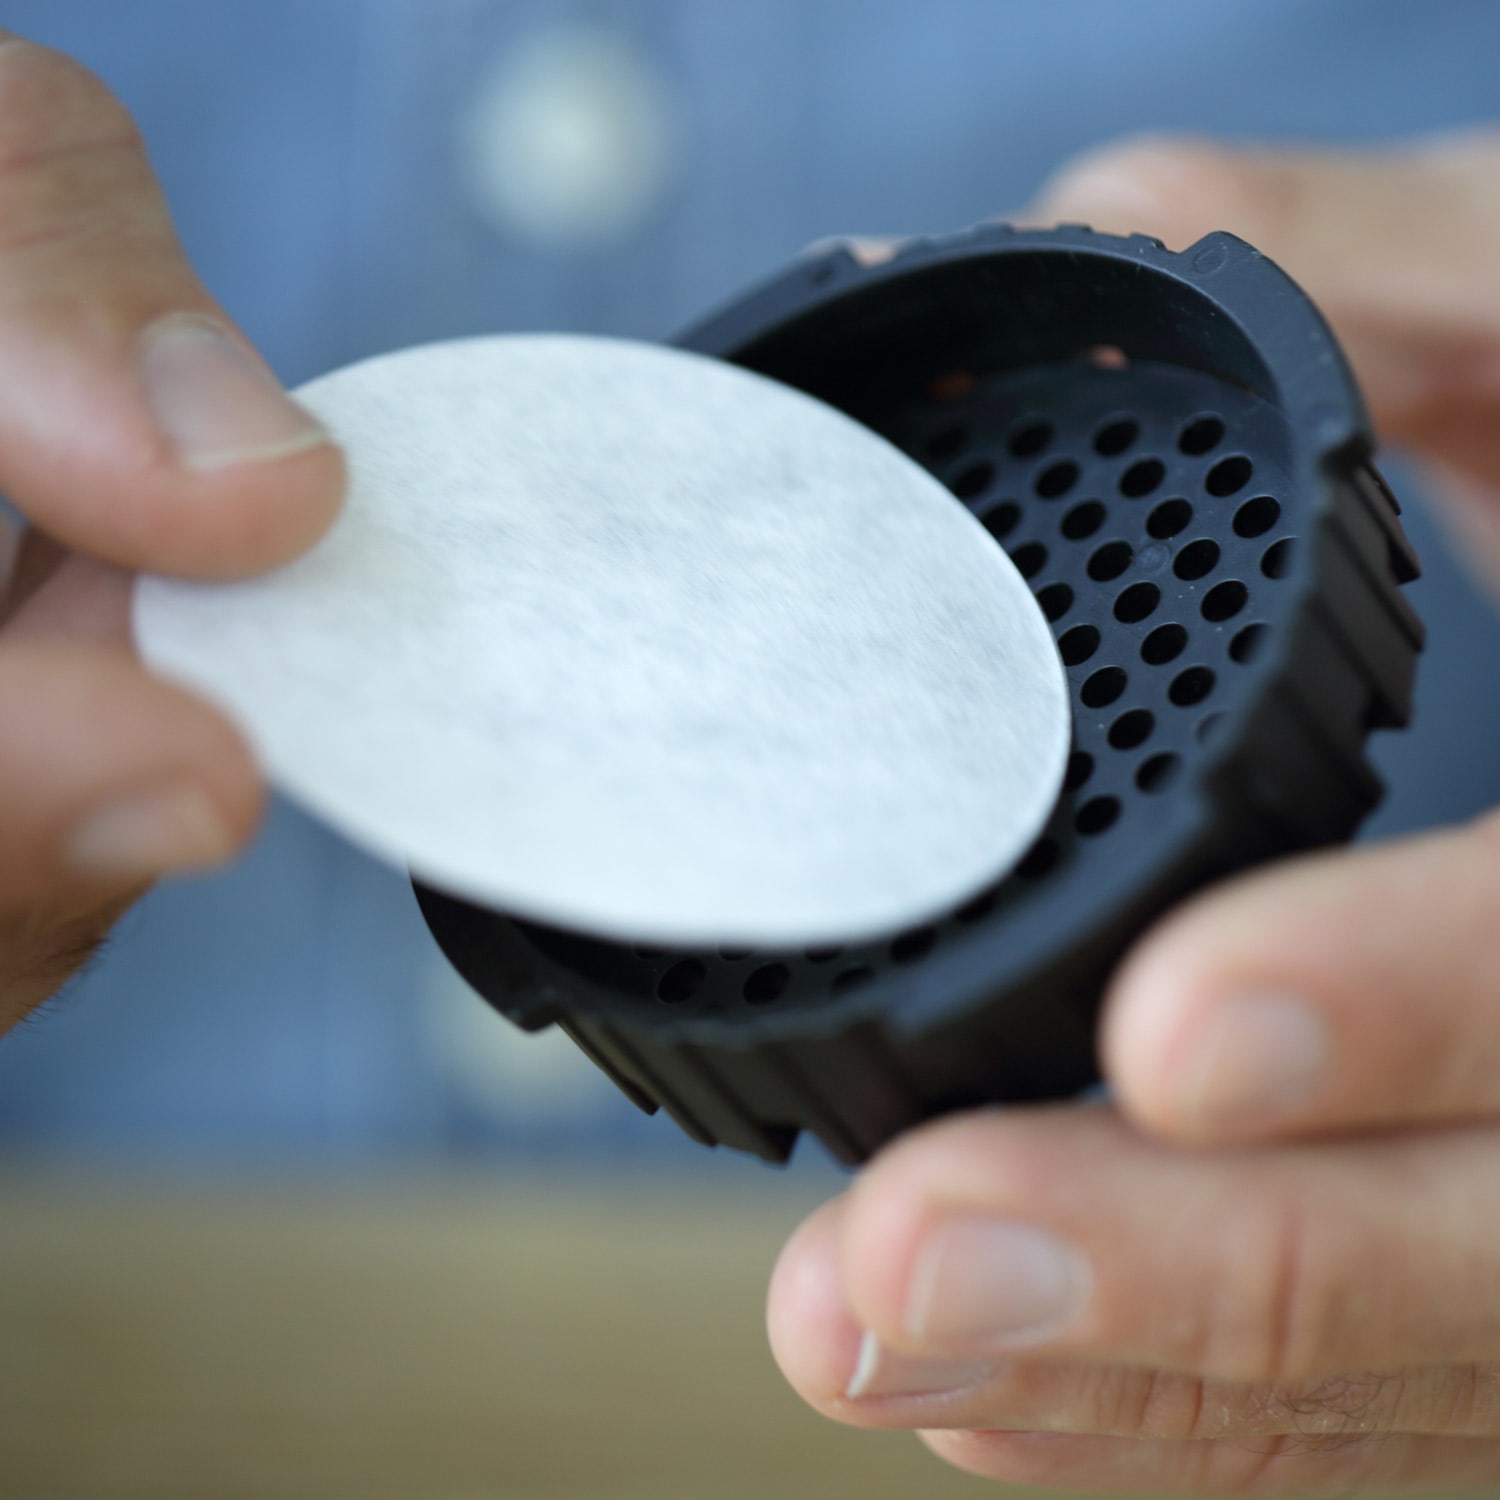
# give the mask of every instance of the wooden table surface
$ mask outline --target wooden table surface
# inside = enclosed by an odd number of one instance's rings
[[[911,1436],[842,1430],[810,1414],[779,1380],[766,1347],[762,1319],[765,1280],[780,1242],[808,1205],[806,1193],[768,1178],[766,1187],[672,1186],[658,1179],[528,1181],[511,1179],[232,1186],[89,1177],[0,1168],[0,1496],[42,1500],[106,1497],[420,1497],[546,1500],[937,1500],[1002,1492],[940,1466]]]

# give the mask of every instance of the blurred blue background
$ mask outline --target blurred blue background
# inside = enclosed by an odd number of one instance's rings
[[[660,339],[823,235],[947,230],[1019,206],[1070,153],[1120,133],[1159,128],[1259,140],[1370,141],[1487,120],[1496,113],[1500,7],[1478,0],[811,0],[9,0],[0,23],[72,52],[98,71],[139,116],[192,256],[209,284],[291,384],[394,345],[481,331],[552,328]],[[425,1162],[500,1153],[546,1162],[632,1159],[685,1168],[705,1159],[668,1124],[639,1118],[571,1049],[513,1036],[450,977],[417,918],[406,884],[293,810],[277,806],[252,854],[224,877],[161,889],[130,917],[87,980],[0,1046],[0,1151],[213,1166]],[[1393,792],[1374,829],[1387,832],[1463,815],[1500,799],[1493,710],[1472,694],[1471,665],[1496,660],[1500,632],[1417,506],[1411,522],[1429,574],[1413,593],[1433,628],[1416,730],[1381,749]]]

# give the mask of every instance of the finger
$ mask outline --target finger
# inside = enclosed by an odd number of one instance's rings
[[[71,954],[107,916],[158,875],[219,864],[248,836],[258,814],[260,791],[250,754],[233,730],[213,711],[184,692],[151,678],[122,652],[62,644],[8,646],[0,655],[0,702],[23,707],[0,718],[0,1028],[46,993],[37,980],[57,969],[59,945]]]
[[[1303,858],[1210,891],[1169,918],[1127,961],[1112,988],[1102,1029],[1104,1062],[1123,1106],[1144,1127],[1179,1140],[1224,1142],[1409,1122],[1474,1118],[1500,1109],[1500,882],[1500,818],[1490,816],[1462,829],[1382,845]]]
[[[125,567],[206,576],[230,576],[272,566],[310,545],[332,522],[343,487],[342,460],[316,422],[288,396],[193,274],[177,239],[137,131],[121,104],[84,68],[60,54],[0,32],[0,488],[50,536]]]
[[[1046,186],[1026,217],[1048,221],[1081,220],[1105,231],[1153,233],[1178,250],[1215,229],[1238,233],[1276,260],[1301,283],[1329,318],[1356,367],[1378,424],[1389,435],[1442,452],[1456,418],[1454,400],[1493,408],[1500,395],[1500,309],[1488,291],[1493,275],[1493,248],[1500,239],[1500,135],[1473,133],[1386,151],[1344,152],[1232,148],[1193,138],[1144,137],[1096,149],[1065,166]],[[1465,444],[1481,443],[1473,455],[1452,455],[1452,461],[1492,463],[1497,456],[1490,421],[1476,434],[1471,421],[1460,420]]]
[[[131,614],[134,575],[83,554],[67,553],[4,622],[6,643],[73,641],[111,647],[134,654]]]
[[[221,716],[189,694],[150,676],[122,654],[72,645],[8,646],[0,655],[0,702],[25,707],[0,717],[0,906],[29,905],[38,898],[78,891],[96,897],[176,869],[219,862],[249,833],[258,809],[258,779],[248,749]],[[163,802],[162,826],[156,838],[145,814],[156,801]],[[187,840],[180,849],[171,842],[176,834]],[[139,800],[136,818],[123,816]]]
[[[1480,1440],[1404,1436],[1340,1440],[1325,1446],[1299,1437],[1181,1443],[1007,1432],[932,1432],[921,1435],[933,1452],[953,1466],[977,1476],[1022,1485],[1073,1490],[1126,1491],[1148,1494],[1305,1495],[1413,1487],[1425,1494],[1441,1489],[1489,1487],[1500,1477],[1500,1442]]]
[[[1493,1360],[1500,1351],[1500,1207],[1492,1188],[1500,1129],[1476,1129],[1227,1154],[1185,1153],[1137,1134],[1109,1109],[1059,1109],[977,1114],[918,1131],[877,1160],[853,1190],[840,1235],[840,1275],[852,1313],[883,1345],[920,1356],[969,1360],[1015,1356],[1123,1364],[1238,1382],[1285,1384],[1356,1371]]]
[[[883,1345],[863,1330],[847,1304],[840,1276],[839,1247],[846,1199],[825,1204],[791,1236],[773,1274],[768,1302],[768,1328],[776,1361],[791,1385],[820,1415],[860,1428],[987,1429],[1061,1432],[1181,1441],[1285,1435],[1322,1438],[1388,1431],[1488,1437],[1500,1433],[1500,1369],[1493,1365],[1456,1365],[1348,1374],[1285,1385],[1235,1383],[1125,1365],[1018,1358],[970,1361],[917,1357]]]

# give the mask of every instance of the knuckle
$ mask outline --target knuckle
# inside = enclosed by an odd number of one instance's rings
[[[1195,1436],[1201,1420],[1204,1404],[1204,1382],[1196,1377],[1175,1375],[1156,1369],[1132,1372],[1135,1377],[1128,1410],[1122,1405],[1118,1414],[1121,1424],[1117,1429],[1123,1436],[1178,1441]]]
[[[1307,1339],[1308,1320],[1315,1315],[1314,1277],[1304,1216],[1287,1205],[1279,1217],[1269,1238],[1260,1281],[1259,1315],[1247,1341],[1250,1358],[1250,1377],[1277,1382],[1301,1375],[1300,1352]]]
[[[1180,1443],[1279,1431],[1295,1416],[1285,1393],[1274,1386],[1215,1381],[1204,1377],[1164,1369],[1113,1365],[1082,1368],[1064,1403],[1077,1419],[1076,1430],[1122,1438]],[[1340,1391],[1329,1387],[1327,1407],[1348,1412],[1358,1392],[1340,1405]],[[1331,1416],[1314,1430],[1343,1430],[1348,1424]],[[1317,1393],[1305,1393],[1301,1409],[1310,1414],[1317,1410]],[[1360,1408],[1368,1411],[1372,1397],[1365,1395]]]
[[[1444,1369],[1429,1394],[1427,1418],[1434,1430],[1461,1435],[1491,1435],[1500,1430],[1500,1365],[1469,1362],[1450,1366]]]
[[[1168,1435],[1156,1430],[1153,1421],[1159,1407],[1162,1382],[1157,1371],[1122,1365],[1106,1365],[1097,1367],[1081,1366],[1076,1389],[1068,1405],[1078,1414],[1080,1430],[1131,1438]]]
[[[1356,1342],[1359,1329],[1368,1319],[1354,1268],[1358,1263],[1341,1228],[1335,1225],[1327,1210],[1303,1201],[1297,1194],[1283,1195],[1268,1213],[1265,1199],[1256,1210],[1260,1231],[1243,1236],[1244,1249],[1232,1269],[1236,1314],[1214,1329],[1208,1356],[1217,1373],[1233,1379],[1281,1384],[1313,1378],[1360,1363]]]

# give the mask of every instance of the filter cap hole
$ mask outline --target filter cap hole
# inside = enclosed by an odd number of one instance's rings
[[[1076,791],[1088,782],[1093,773],[1095,765],[1093,756],[1087,752],[1079,750],[1070,755],[1064,782],[1064,790],[1069,792]]]
[[[1244,627],[1233,638],[1229,647],[1229,654],[1232,660],[1239,664],[1247,664],[1256,658],[1263,648],[1268,638],[1268,630],[1265,624],[1256,622]]]
[[[997,504],[984,515],[982,522],[988,532],[998,540],[1002,540],[1014,531],[1022,518],[1022,510],[1018,503],[1011,499]]]
[[[1161,596],[1160,589],[1153,583],[1142,581],[1128,586],[1120,595],[1114,604],[1114,614],[1121,623],[1134,624],[1148,618],[1158,606]]]
[[[893,940],[890,950],[891,959],[898,964],[908,964],[917,962],[928,955],[937,944],[937,930],[930,926],[924,926],[903,934]]]
[[[744,998],[751,1004],[759,1005],[771,1003],[782,996],[790,985],[791,976],[789,968],[785,964],[774,963],[761,966],[752,972],[745,980],[742,991]]]
[[[1104,457],[1112,457],[1124,452],[1134,443],[1140,433],[1139,425],[1132,417],[1119,417],[1110,419],[1097,429],[1093,437],[1092,445],[1096,453]]]
[[[1053,437],[1053,426],[1045,420],[1031,420],[1016,428],[1011,434],[1007,442],[1007,450],[1014,458],[1034,458],[1047,447]]]
[[[1038,542],[1028,542],[1017,547],[1011,554],[1012,561],[1023,578],[1032,579],[1046,566],[1048,555],[1046,548]]]
[[[1222,440],[1225,430],[1222,420],[1213,414],[1204,414],[1194,418],[1184,426],[1179,436],[1178,443],[1179,450],[1186,455],[1199,456],[1212,450]]]
[[[1226,457],[1215,464],[1209,471],[1204,483],[1209,494],[1217,498],[1224,498],[1237,492],[1248,483],[1253,473],[1253,464],[1247,456],[1240,454]]]
[[[1278,580],[1286,577],[1291,570],[1294,556],[1292,539],[1286,538],[1273,544],[1262,557],[1261,568],[1263,575],[1272,580]]]
[[[1168,664],[1180,655],[1188,643],[1188,633],[1182,625],[1175,623],[1169,623],[1156,627],[1144,640],[1141,647],[1141,656],[1149,665],[1158,666]]]
[[[1236,534],[1247,539],[1259,537],[1272,529],[1280,518],[1281,510],[1279,502],[1273,496],[1263,495],[1245,501],[1237,510],[1233,522],[1233,528]]]
[[[970,431],[964,424],[951,423],[938,429],[929,435],[926,446],[929,457],[935,461],[942,462],[956,458],[970,443]]]
[[[1212,693],[1216,683],[1216,676],[1210,668],[1203,666],[1193,666],[1179,673],[1170,685],[1168,695],[1171,702],[1178,707],[1189,707],[1202,702]]]
[[[1166,540],[1179,534],[1191,524],[1194,514],[1191,504],[1184,498],[1172,498],[1162,502],[1153,509],[1147,521],[1147,531],[1155,539]]]
[[[1080,698],[1086,707],[1095,709],[1105,707],[1115,702],[1123,694],[1128,680],[1126,672],[1118,666],[1108,666],[1097,670],[1086,679],[1080,691]]]
[[[1129,543],[1122,540],[1116,540],[1106,543],[1095,551],[1088,561],[1087,570],[1090,577],[1099,582],[1109,582],[1119,577],[1129,568],[1135,553]]]
[[[1126,498],[1137,499],[1142,498],[1158,488],[1165,476],[1165,467],[1159,459],[1147,458],[1136,462],[1126,469],[1119,482],[1120,491]]]
[[[1057,865],[1061,854],[1061,846],[1053,839],[1049,837],[1040,840],[1029,852],[1016,868],[1016,873],[1022,880],[1034,880],[1043,877]]]
[[[1040,498],[1049,500],[1060,498],[1073,488],[1080,474],[1079,465],[1071,460],[1060,460],[1046,467],[1035,479],[1034,490]]]
[[[980,460],[961,469],[951,481],[950,489],[959,500],[970,501],[982,495],[995,478],[995,465],[987,460]]]
[[[1076,816],[1075,827],[1080,834],[1090,837],[1099,835],[1115,824],[1121,814],[1121,804],[1118,798],[1108,795],[1096,797],[1085,803]]]
[[[1113,748],[1124,751],[1137,748],[1149,739],[1155,728],[1155,717],[1146,709],[1133,709],[1124,713],[1112,724],[1108,733],[1108,741]]]
[[[1099,630],[1091,624],[1079,624],[1066,631],[1058,642],[1060,655],[1066,666],[1077,666],[1089,659],[1099,647],[1101,638]]]
[[[1231,619],[1241,611],[1248,601],[1249,593],[1245,584],[1237,580],[1226,580],[1214,586],[1203,599],[1201,609],[1202,616],[1211,623],[1221,623]]]
[[[1069,585],[1060,582],[1048,585],[1040,590],[1036,597],[1049,623],[1055,623],[1067,614],[1074,601],[1073,591]]]
[[[1072,507],[1063,518],[1060,529],[1067,539],[1076,541],[1085,539],[1099,530],[1106,518],[1107,512],[1103,504],[1097,500],[1086,500]]]
[[[1201,538],[1190,543],[1179,552],[1174,562],[1174,573],[1185,581],[1196,581],[1211,573],[1220,560],[1220,549],[1217,543],[1209,538]]]
[[[1135,781],[1141,791],[1152,794],[1163,790],[1173,782],[1180,773],[1182,764],[1180,757],[1170,751],[1151,756],[1141,765],[1136,774]]]
[[[672,965],[659,977],[656,988],[657,997],[666,1004],[679,1004],[688,1001],[699,992],[707,976],[706,968],[700,961],[693,959],[683,959]]]

